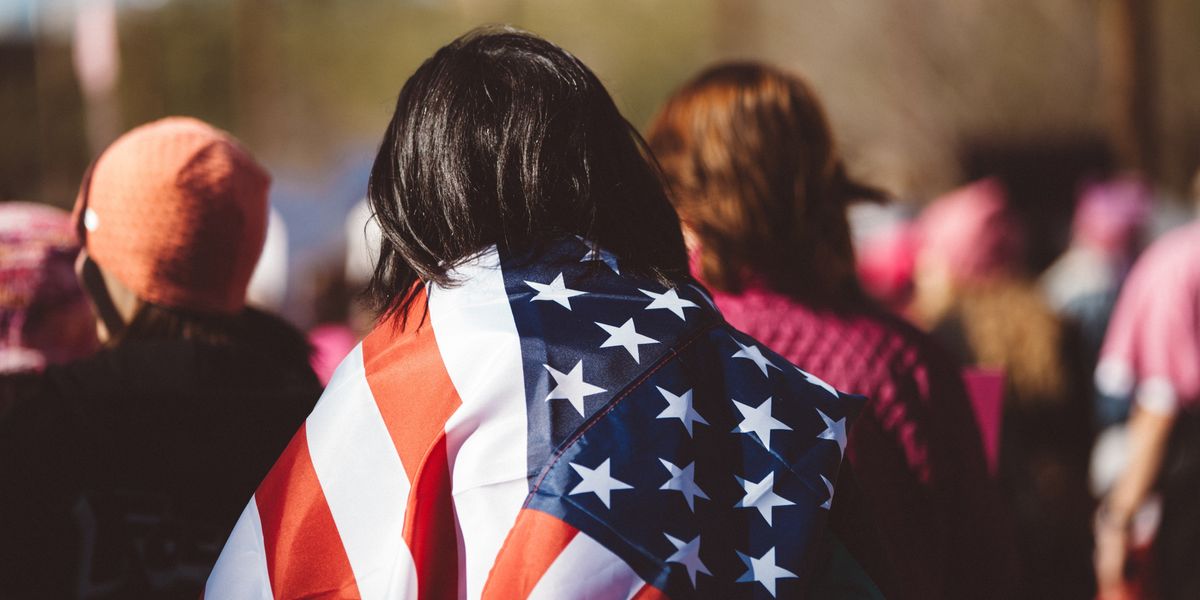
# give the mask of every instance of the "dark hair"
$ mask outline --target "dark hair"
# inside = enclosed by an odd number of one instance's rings
[[[879,191],[854,183],[847,177],[822,108],[816,96],[801,78],[758,63],[727,63],[704,70],[671,97],[654,120],[648,138],[662,168],[675,205],[686,225],[697,235],[700,246],[699,276],[708,284],[730,292],[740,292],[751,276],[782,292],[814,300],[833,300],[856,288],[853,253],[845,209],[849,199],[879,197]]]
[[[108,348],[116,348],[130,342],[144,342],[185,340],[211,346],[223,346],[238,350],[246,350],[280,363],[289,365],[309,363],[313,350],[306,337],[283,319],[248,306],[235,314],[208,313],[164,306],[139,298],[133,315],[126,324],[112,298],[103,274],[98,265],[86,254],[79,273],[80,283],[89,298],[96,317],[105,325],[110,337],[103,345]]]
[[[313,349],[303,334],[281,318],[248,306],[236,315],[199,313],[163,306],[141,300],[131,320],[115,332],[105,345],[111,349],[130,342],[185,340],[212,346],[222,346],[250,351],[283,364],[308,364]]]
[[[665,195],[657,169],[637,131],[625,120],[596,76],[572,54],[531,34],[504,28],[472,31],[437,51],[405,82],[373,167],[367,195],[383,234],[381,253],[368,292],[386,313],[406,312],[419,281],[453,285],[448,271],[494,244],[503,249],[526,250],[572,233],[619,256],[622,271],[667,280],[686,274],[686,254],[677,217]]]

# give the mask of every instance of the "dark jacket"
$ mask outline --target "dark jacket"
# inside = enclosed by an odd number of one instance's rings
[[[0,532],[0,597],[196,597],[220,547],[254,489],[313,406],[322,388],[308,365],[305,341],[288,327],[282,340],[278,335],[221,345],[182,341],[132,341],[77,362],[49,369],[40,374],[0,378]]]

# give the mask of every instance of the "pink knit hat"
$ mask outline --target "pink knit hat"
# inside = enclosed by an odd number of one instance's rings
[[[63,210],[45,205],[22,202],[0,202],[0,373],[42,368],[46,363],[63,362],[84,354],[94,347],[82,336],[71,336],[70,326],[81,322],[90,323],[91,312],[75,277],[74,262],[79,249],[68,214]],[[69,319],[68,315],[82,318]]]
[[[1151,216],[1152,208],[1152,190],[1144,180],[1134,175],[1125,175],[1112,179],[1088,184],[1082,189],[1074,216],[1073,233],[1076,242],[1090,245],[1106,251],[1123,253],[1131,252],[1134,243]]]
[[[952,279],[961,282],[980,281],[1019,269],[1025,253],[1024,231],[1008,206],[1004,188],[997,179],[983,179],[953,191],[936,200],[923,211],[918,220],[918,232],[922,253],[935,258],[943,263]]]
[[[915,225],[910,221],[902,220],[887,226],[857,244],[855,249],[858,275],[864,289],[873,297],[892,309],[901,309],[911,298],[914,274],[919,243]]]
[[[262,249],[266,230],[269,175],[232,136],[194,118],[170,117],[135,128],[118,139],[101,154],[83,183],[75,208],[75,219],[82,241],[92,259],[142,299],[159,305],[202,312],[232,314],[243,309],[248,282]]]

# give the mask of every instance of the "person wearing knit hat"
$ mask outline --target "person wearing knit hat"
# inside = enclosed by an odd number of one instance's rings
[[[927,322],[935,320],[946,310],[956,291],[964,286],[979,285],[1007,278],[1020,268],[1025,256],[1025,233],[1008,206],[1004,188],[998,180],[990,178],[971,183],[948,193],[928,205],[921,213],[916,225],[919,248],[914,282],[919,291],[915,308],[918,319]]]
[[[73,228],[82,246],[75,269],[93,308],[102,350],[92,357],[45,369],[40,375],[0,378],[0,512],[0,595],[45,594],[59,585],[89,597],[156,597],[166,594],[198,595],[218,548],[256,485],[316,402],[322,388],[308,364],[309,349],[303,335],[289,325],[246,304],[247,287],[263,247],[267,227],[269,175],[237,140],[228,134],[193,118],[170,117],[132,129],[101,153],[84,177],[73,213]],[[98,526],[91,553],[82,552],[70,518],[82,497]]]
[[[0,205],[0,374],[42,369],[48,364],[62,363],[88,355],[96,349],[92,314],[73,271],[73,265],[80,248],[67,213],[51,206],[24,202],[7,202]]]
[[[87,257],[102,269],[106,286],[121,286],[120,300],[133,296],[146,303],[199,313],[233,315],[244,309],[246,290],[266,237],[268,175],[233,138],[195,119],[172,117],[139,127],[119,139],[97,159],[82,187],[73,212]],[[131,303],[125,301],[117,306],[126,317]]]
[[[1134,174],[1124,174],[1110,179],[1086,183],[1081,189],[1074,213],[1070,245],[1040,277],[1040,284],[1047,300],[1057,313],[1078,324],[1084,339],[1089,365],[1095,366],[1119,292],[1142,244],[1144,231],[1149,223],[1153,206],[1153,191],[1146,181]],[[1093,415],[1098,429],[1124,421],[1128,407],[1124,398],[1113,397],[1101,390],[1096,390]]]
[[[1087,455],[1091,446],[1090,379],[1078,330],[1055,314],[1026,270],[1027,231],[1010,206],[1007,188],[1000,179],[989,178],[967,184],[940,197],[927,206],[917,220],[919,246],[916,265],[914,315],[966,365],[1004,373],[1004,391],[998,474],[1007,504],[1013,508],[1021,574],[1017,598],[1089,597],[1093,589],[1088,560],[1091,499],[1087,485]]]

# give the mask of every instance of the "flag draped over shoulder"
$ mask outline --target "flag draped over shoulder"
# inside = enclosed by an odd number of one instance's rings
[[[580,598],[803,597],[818,556],[850,420],[863,399],[842,394],[726,325],[701,288],[687,281],[672,289],[621,274],[617,258],[570,238],[522,257],[492,249],[455,270],[456,286],[426,286],[405,323],[385,321],[343,361],[313,412],[260,486],[239,520],[207,583],[206,598]]]

